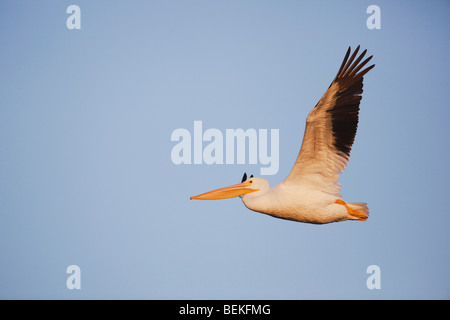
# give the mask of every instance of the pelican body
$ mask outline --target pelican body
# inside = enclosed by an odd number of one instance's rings
[[[349,220],[365,221],[368,217],[369,211],[366,203],[347,202],[341,199],[341,186],[338,180],[339,176],[346,168],[356,133],[359,116],[359,106],[363,89],[363,76],[376,65],[362,69],[371,60],[371,56],[361,62],[367,51],[366,49],[356,58],[359,48],[359,45],[350,57],[351,49],[349,48],[337,74],[328,89],[317,104],[308,115],[302,145],[294,166],[286,179],[271,189],[267,179],[252,176],[248,179],[245,173],[241,183],[191,197],[191,199],[207,200],[231,198],[240,196],[246,207],[254,211],[267,214],[278,218],[307,223],[321,224]]]

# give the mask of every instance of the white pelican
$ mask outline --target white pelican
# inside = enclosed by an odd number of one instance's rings
[[[339,177],[348,164],[350,152],[357,129],[360,102],[363,85],[363,76],[376,65],[372,65],[360,71],[370,60],[372,56],[361,62],[367,50],[365,50],[356,58],[359,49],[359,45],[349,59],[351,48],[349,48],[336,76],[323,96],[307,117],[304,136],[301,148],[293,168],[288,177],[283,181],[271,189],[267,180],[263,178],[244,175],[241,183],[195,196],[189,198],[205,200],[230,198],[240,196],[246,207],[254,211],[264,213],[279,218],[308,223],[321,224],[349,220],[365,221],[368,217],[369,212],[366,203],[345,202],[341,199]]]

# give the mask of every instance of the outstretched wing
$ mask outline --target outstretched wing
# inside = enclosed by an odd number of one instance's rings
[[[308,114],[302,145],[294,167],[285,181],[290,183],[305,184],[311,187],[340,197],[340,186],[338,182],[339,174],[343,172],[348,163],[351,149],[357,130],[359,107],[363,90],[363,76],[376,65],[370,66],[361,71],[364,66],[371,60],[372,56],[361,62],[367,50],[365,50],[356,58],[359,48],[359,45],[350,57],[351,49],[349,48],[338,72],[328,89],[312,111]]]

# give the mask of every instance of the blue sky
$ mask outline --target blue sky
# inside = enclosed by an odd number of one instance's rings
[[[172,1],[0,1],[0,221],[0,298],[27,298],[94,299],[103,298],[172,299],[449,299],[450,281],[448,182],[450,178],[449,127],[449,3],[445,1]],[[366,222],[344,222],[318,226],[287,221],[249,211],[238,198],[218,201],[190,201],[189,196],[239,182],[243,173],[259,175],[261,164],[175,165],[171,159],[171,132],[182,127],[193,133],[194,120],[202,120],[204,129],[215,128],[224,133],[229,128],[279,129],[280,167],[277,175],[265,176],[273,186],[284,179],[290,171],[300,148],[306,116],[324,93],[338,69],[348,47],[359,45],[373,55],[376,66],[365,78],[358,130],[349,165],[340,180],[345,201],[369,203],[370,217]],[[81,8],[81,30],[68,30],[66,8],[73,3]],[[381,8],[381,30],[368,30],[366,8],[374,4]],[[81,270],[81,290],[68,290],[66,267],[76,264]],[[377,264],[381,271],[381,290],[368,290],[366,267]]]

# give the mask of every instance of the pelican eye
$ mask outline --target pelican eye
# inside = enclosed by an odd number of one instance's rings
[[[251,180],[249,180],[250,185],[252,183],[254,182]]]

